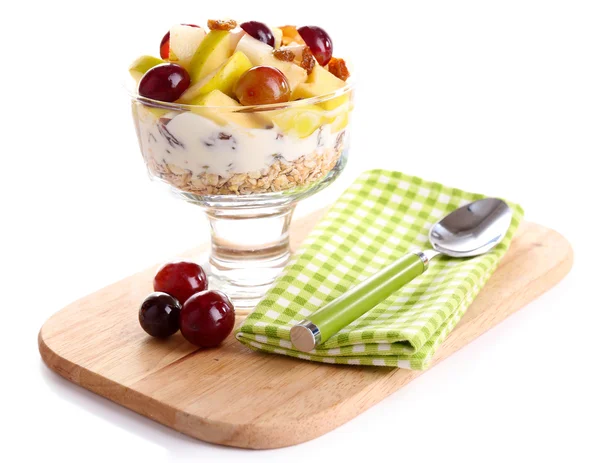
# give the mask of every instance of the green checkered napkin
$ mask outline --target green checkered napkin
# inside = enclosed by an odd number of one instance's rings
[[[264,298],[242,324],[236,336],[239,341],[253,349],[320,362],[342,364],[388,366],[419,370],[427,368],[437,348],[456,325],[504,255],[523,215],[523,209],[518,205],[509,203],[513,211],[512,223],[505,239],[488,254],[468,259],[453,259],[440,256],[433,260],[425,273],[404,287],[310,353],[295,351],[290,343],[290,328],[316,310],[411,250],[429,248],[428,231],[433,223],[460,206],[485,197],[392,171],[372,170],[362,174],[336,202],[306,240]]]

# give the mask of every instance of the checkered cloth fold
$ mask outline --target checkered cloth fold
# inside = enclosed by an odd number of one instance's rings
[[[426,369],[438,347],[456,325],[497,266],[505,253],[523,215],[523,209],[517,204],[509,203],[513,213],[512,223],[504,240],[486,255],[465,259],[454,259],[441,256],[432,261],[427,271],[312,351],[305,353],[294,350],[290,341],[290,328],[316,310],[411,250],[428,248],[428,231],[433,224],[456,208],[486,196],[467,192],[397,172],[373,170],[363,173],[339,198],[308,237],[266,295],[235,333],[238,340],[252,349],[326,363],[386,366],[414,369]]]

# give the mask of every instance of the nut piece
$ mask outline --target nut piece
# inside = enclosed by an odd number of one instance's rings
[[[342,80],[346,81],[350,75],[344,59],[340,59],[332,57],[328,65],[328,69],[330,73]]]
[[[233,29],[237,26],[237,22],[231,19],[227,20],[213,20],[211,19],[207,21],[208,28],[212,31],[213,30],[219,30],[228,31]]]
[[[311,74],[312,71],[315,65],[315,59],[312,54],[309,47],[305,46],[302,51],[302,59],[300,65],[303,68],[307,71],[307,74]]]
[[[274,56],[277,60],[291,62],[295,60],[295,55],[291,50],[277,49],[273,51]]]

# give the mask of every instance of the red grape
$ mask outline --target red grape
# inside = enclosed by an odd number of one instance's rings
[[[302,38],[306,43],[319,64],[323,66],[327,65],[331,58],[333,53],[333,45],[330,37],[325,30],[317,26],[304,26],[298,29],[298,32]]]
[[[203,347],[214,347],[221,343],[231,332],[235,323],[235,313],[233,305],[229,299],[224,293],[217,291],[205,291],[196,294],[187,300],[182,309],[180,320],[180,326],[181,332],[185,339],[196,346]]]
[[[140,81],[138,89],[139,94],[144,97],[156,100],[168,102],[176,101],[181,95],[190,85],[190,77],[187,71],[183,67],[176,64],[168,63],[155,66],[146,72]]]
[[[164,338],[176,333],[179,329],[179,325],[181,306],[179,302],[169,294],[158,292],[153,292],[143,302],[139,310],[139,322],[143,329],[150,335],[156,337]]]
[[[270,28],[263,23],[256,21],[249,21],[241,24],[240,23],[240,27],[247,33],[254,38],[271,46],[274,47],[275,43],[274,36]]]
[[[170,46],[170,31],[168,31],[164,36],[161,41],[160,46],[160,55],[162,59],[166,60],[169,58]],[[182,25],[199,28],[200,26],[192,24],[182,24]]]
[[[155,277],[153,282],[154,290],[169,294],[175,298],[182,304],[194,294],[206,290],[208,286],[206,274],[200,265],[192,262],[182,261],[166,263],[160,268]]]
[[[291,97],[291,92],[289,84],[284,74],[276,68],[268,66],[256,66],[245,72],[239,79],[235,88],[235,93],[239,101],[243,105],[255,105],[281,103],[289,101]]]

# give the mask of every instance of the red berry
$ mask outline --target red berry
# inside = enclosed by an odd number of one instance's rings
[[[322,66],[328,65],[333,53],[333,49],[332,40],[325,30],[317,26],[304,26],[298,29],[298,32],[309,48],[317,61]]]
[[[263,23],[256,21],[248,21],[240,24],[241,29],[256,39],[273,47],[275,46],[275,41],[274,36],[270,28]]]
[[[192,262],[181,261],[164,264],[158,271],[153,281],[154,290],[169,294],[175,298],[182,304],[194,294],[206,290],[208,286],[206,274],[200,265]]]
[[[162,59],[166,60],[169,58],[170,46],[170,31],[168,31],[164,36],[160,44],[160,55]]]
[[[276,68],[268,66],[256,66],[245,72],[239,79],[235,88],[235,93],[239,101],[243,105],[258,105],[288,102],[291,97],[291,92],[289,84],[284,74]]]
[[[182,309],[180,319],[180,326],[181,332],[185,339],[196,346],[203,347],[214,347],[220,344],[232,331],[235,323],[235,313],[233,305],[228,297],[223,293],[219,291],[205,291],[196,294],[187,300]]]
[[[190,85],[190,77],[187,71],[180,65],[170,63],[166,63],[155,66],[147,71],[139,82],[138,92],[141,96],[159,101],[170,102],[175,102]]]
[[[180,303],[169,294],[158,292],[153,292],[143,302],[139,310],[139,322],[142,328],[150,335],[155,337],[164,338],[176,333],[179,329],[179,323],[181,307]]]

